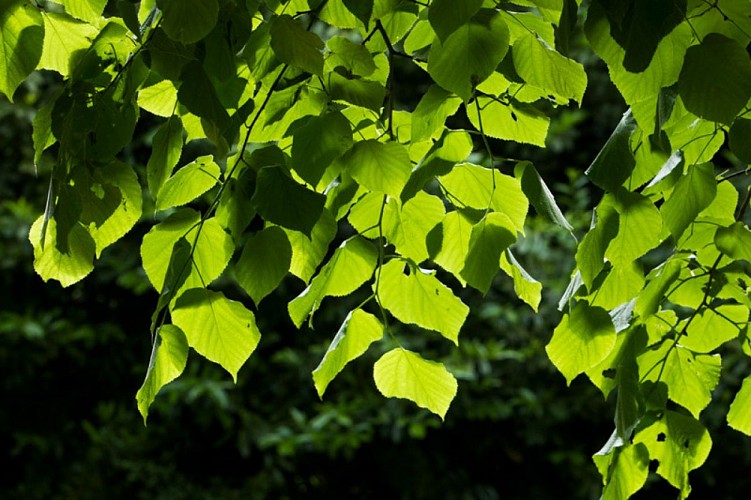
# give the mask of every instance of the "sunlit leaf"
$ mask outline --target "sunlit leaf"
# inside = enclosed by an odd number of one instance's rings
[[[289,269],[292,258],[292,248],[286,235],[282,229],[272,225],[254,234],[246,241],[241,255],[235,267],[237,281],[253,300],[257,304],[277,287]]]
[[[22,0],[3,0],[0,4],[0,90],[12,103],[14,91],[20,84],[36,67],[42,54],[44,31],[43,19],[38,9],[30,4]]]
[[[157,210],[162,210],[187,204],[216,185],[219,180],[220,168],[213,160],[212,156],[201,156],[189,164],[182,167],[171,177],[165,181],[158,193],[156,205]]]

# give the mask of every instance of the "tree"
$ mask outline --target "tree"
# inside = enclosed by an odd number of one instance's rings
[[[384,396],[409,399],[443,417],[457,391],[456,379],[444,366],[402,346],[392,327],[396,322],[434,331],[456,345],[469,309],[454,291],[467,285],[485,294],[499,270],[510,276],[519,298],[537,310],[541,288],[511,251],[524,229],[529,207],[574,234],[545,183],[531,162],[499,157],[490,144],[497,139],[544,147],[551,116],[558,107],[581,103],[588,81],[583,66],[566,55],[581,11],[586,11],[584,30],[592,50],[608,65],[611,79],[630,108],[586,173],[603,192],[588,233],[579,241],[571,283],[559,306],[565,314],[547,347],[549,358],[569,382],[582,373],[607,396],[616,396],[615,431],[594,461],[604,480],[604,498],[626,498],[644,486],[650,461],[658,461],[657,472],[687,497],[689,472],[704,463],[712,443],[699,418],[720,378],[721,352],[729,342],[751,355],[746,333],[750,303],[747,286],[751,236],[745,221],[750,193],[746,177],[751,129],[746,115],[751,94],[751,5],[742,0],[634,0],[629,2],[553,0],[480,1],[305,1],[161,0],[140,2],[3,0],[0,4],[0,35],[5,56],[0,67],[0,89],[8,98],[35,69],[56,71],[65,83],[39,110],[34,121],[35,162],[52,162],[47,208],[30,229],[37,274],[67,286],[88,276],[102,251],[126,234],[145,213],[153,212],[153,225],[141,245],[142,266],[159,296],[152,318],[153,356],[137,401],[144,420],[160,388],[181,375],[190,348],[236,375],[261,339],[249,302],[257,305],[290,273],[308,286],[287,308],[296,327],[311,324],[325,297],[344,297],[366,286],[370,297],[349,312],[312,378],[320,396],[344,366],[386,335],[397,345],[375,363],[372,375]],[[121,155],[144,113],[161,117],[143,183]],[[399,108],[401,67],[422,72],[427,88],[414,109]],[[751,433],[750,384],[745,382],[727,413],[730,427]],[[727,134],[733,168],[720,173],[715,166]],[[237,283],[246,296],[234,297],[226,283]],[[336,249],[328,249],[337,235],[344,240]]]

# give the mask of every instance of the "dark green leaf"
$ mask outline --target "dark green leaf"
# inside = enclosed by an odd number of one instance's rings
[[[301,231],[309,236],[315,225],[321,216],[326,200],[325,196],[310,190],[294,181],[281,167],[263,167],[258,173],[255,192],[252,198],[252,202],[259,214],[266,220],[289,229]]]

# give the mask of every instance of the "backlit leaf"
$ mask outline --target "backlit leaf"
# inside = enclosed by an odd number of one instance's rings
[[[41,233],[44,226],[44,216],[40,216],[31,227],[29,234],[29,239],[34,249],[34,269],[45,282],[51,279],[58,280],[63,287],[69,286],[81,280],[93,270],[93,262],[95,251],[95,243],[87,231],[79,223],[73,226],[67,236],[68,246],[67,251],[62,252],[55,243],[58,237],[56,219],[50,218],[46,225],[45,246],[41,245]]]
[[[189,164],[182,167],[171,177],[165,181],[158,193],[156,205],[157,211],[187,204],[213,187],[219,182],[220,168],[213,160],[213,156],[207,155],[198,158]]]
[[[77,21],[67,16],[53,12],[43,14],[44,28],[45,33],[42,54],[37,67],[56,71],[66,78],[71,73],[71,65],[76,63],[76,56],[81,56],[80,52],[87,50],[98,32],[95,27],[85,23]]]
[[[289,269],[292,258],[292,248],[286,235],[282,229],[272,225],[254,234],[246,241],[241,255],[235,269],[238,283],[253,300],[257,304],[277,287]]]
[[[506,215],[494,212],[490,212],[472,228],[468,250],[464,266],[461,271],[461,275],[467,283],[484,293],[487,293],[500,266],[501,253],[516,240],[515,227]]]
[[[714,241],[718,249],[724,254],[735,260],[745,260],[751,263],[751,231],[741,222],[736,222],[728,227],[721,227],[717,229],[714,237]]]
[[[0,90],[12,103],[14,91],[20,84],[36,67],[42,54],[44,31],[43,19],[38,9],[27,2],[22,0],[1,0],[0,5]]]
[[[157,198],[160,191],[165,182],[170,176],[174,168],[178,163],[182,151],[183,141],[183,127],[179,117],[173,116],[159,127],[154,137],[152,145],[152,151],[146,166],[148,186],[150,192],[153,198]]]
[[[450,35],[474,16],[483,4],[483,0],[467,0],[460,2],[456,2],[452,0],[435,0],[431,3],[428,13],[428,18],[433,28],[441,41],[445,41]]]
[[[473,103],[466,105],[467,114],[473,126],[491,137],[544,147],[550,121],[546,115],[534,107],[526,104],[513,102],[509,103],[500,102],[496,99],[480,96],[476,98],[481,111],[478,115],[477,106]]]
[[[519,263],[508,248],[501,256],[500,262],[500,266],[503,271],[512,278],[515,292],[519,298],[529,305],[536,313],[541,299],[542,284],[531,276]]]
[[[674,237],[678,238],[695,219],[700,212],[710,205],[716,196],[717,188],[714,175],[714,166],[710,163],[690,166],[688,170],[678,181],[670,196],[661,207],[661,211],[664,222]]]
[[[219,10],[218,0],[157,0],[156,4],[162,11],[161,27],[170,38],[184,44],[195,43],[208,35],[217,23]]]
[[[323,53],[324,43],[318,36],[304,29],[302,25],[288,15],[283,15],[276,18],[271,25],[271,46],[280,61],[319,76],[323,76]]]
[[[399,143],[393,142],[380,142],[376,140],[366,140],[355,143],[351,150],[342,157],[341,161],[348,169],[350,175],[361,185],[371,190],[381,192],[397,198],[408,181],[412,167],[407,149]]]
[[[729,426],[747,435],[751,435],[751,377],[746,377],[743,382],[742,386],[735,396],[727,415],[727,421]]]
[[[252,198],[252,202],[258,213],[266,220],[289,229],[300,231],[309,236],[321,216],[326,200],[325,196],[308,189],[295,181],[286,173],[282,167],[272,166],[262,168],[258,173],[255,192]]]

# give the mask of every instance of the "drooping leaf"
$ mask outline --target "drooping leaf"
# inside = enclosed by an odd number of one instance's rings
[[[452,374],[440,363],[425,360],[419,354],[400,348],[396,348],[383,355],[374,366],[374,377],[377,389],[385,396],[408,399],[438,415],[443,419],[457,391],[458,384]]]
[[[241,303],[228,299],[221,293],[199,288],[194,288],[186,291],[178,298],[171,313],[173,322],[184,332],[190,346],[203,356],[220,365],[231,374],[235,382],[239,370],[255,349],[260,339],[261,335],[256,326],[254,314],[244,307]]]
[[[256,233],[247,240],[235,269],[238,283],[253,300],[257,304],[277,287],[288,271],[292,260],[292,248],[284,231],[280,227],[270,226]]]
[[[631,112],[627,111],[624,115],[605,145],[585,173],[595,184],[607,191],[616,191],[630,175],[636,165],[630,144],[630,138],[636,127],[636,123]]]
[[[508,51],[509,33],[508,28],[499,14],[492,10],[481,10],[468,22],[455,29],[443,42],[437,37],[431,48],[428,63],[428,71],[435,82],[445,89],[455,93],[466,102],[470,100],[474,88],[491,75]]]
[[[729,125],[751,98],[751,60],[745,48],[736,41],[718,33],[711,33],[704,37],[701,43],[688,48],[678,82],[681,96],[687,109],[698,116]]]
[[[136,395],[138,409],[146,423],[150,407],[161,388],[180,376],[186,366],[189,346],[184,333],[176,325],[168,324],[163,326],[158,330],[154,343],[144,382]]]
[[[661,213],[665,224],[675,238],[679,237],[696,218],[700,212],[710,205],[717,193],[717,186],[714,176],[714,166],[710,163],[692,166],[678,181],[670,196],[661,207]]]
[[[619,500],[628,498],[642,488],[647,479],[649,470],[649,453],[643,444],[639,443],[634,445],[627,444],[612,450],[607,455],[595,454],[593,460],[600,470],[605,484],[602,493],[602,500]]]
[[[271,166],[262,168],[258,173],[256,181],[256,189],[251,201],[259,214],[266,220],[289,229],[300,231],[309,236],[321,216],[326,200],[325,196],[308,189],[294,181],[281,167]]]
[[[65,252],[61,251],[55,243],[58,238],[58,226],[55,218],[50,218],[45,225],[44,216],[40,216],[31,227],[29,234],[29,240],[34,248],[34,269],[44,281],[55,279],[64,287],[70,286],[87,276],[93,269],[93,263],[95,252],[95,243],[87,231],[80,224],[75,224],[67,234],[68,247]],[[45,246],[41,246],[43,226],[46,229]]]
[[[727,416],[727,421],[729,426],[747,435],[751,435],[751,377],[746,377],[740,389],[737,393],[729,409]]]
[[[334,112],[318,117],[313,117],[301,127],[295,130],[293,137],[291,167],[299,174],[301,178],[315,187],[324,175],[331,163],[351,148],[353,143],[352,132],[349,122],[341,113]]]
[[[349,174],[361,185],[371,190],[381,192],[397,198],[408,181],[412,167],[407,149],[399,143],[393,142],[381,142],[372,139],[357,142],[340,160],[348,169]]]
[[[474,127],[491,137],[544,147],[548,131],[550,120],[547,116],[536,108],[528,104],[513,102],[505,103],[493,98],[480,96],[476,98],[480,109],[478,114],[477,107],[473,102],[466,106],[467,115]]]
[[[178,163],[182,151],[183,141],[183,130],[182,123],[179,117],[173,115],[163,124],[159,128],[154,137],[152,145],[152,152],[146,165],[148,187],[152,197],[156,199],[162,187],[171,174],[173,169]]]
[[[519,263],[508,248],[501,256],[500,262],[500,266],[503,271],[512,278],[515,292],[519,298],[529,305],[535,312],[538,312],[538,308],[541,298],[542,284],[531,276]]]
[[[290,273],[298,277],[307,284],[327,253],[329,245],[337,234],[337,225],[336,220],[328,210],[324,209],[321,216],[315,224],[309,236],[301,232],[284,228],[292,248],[292,260],[290,266]]]
[[[566,379],[569,386],[575,377],[596,365],[606,358],[616,344],[616,334],[614,326],[608,313],[603,308],[591,306],[583,301],[579,301],[574,307],[561,321],[554,331],[552,339],[546,347],[546,351],[550,359]]]
[[[42,16],[37,8],[22,0],[1,0],[0,5],[0,91],[13,103],[13,93],[20,84],[36,67],[42,54],[44,27]]]
[[[66,78],[71,72],[71,66],[75,64],[78,56],[90,46],[97,33],[96,28],[89,24],[77,21],[65,15],[53,12],[45,12],[43,16],[45,34],[41,57],[38,66],[40,68],[54,70]]]
[[[304,29],[302,25],[288,15],[283,15],[274,19],[271,25],[271,47],[276,55],[282,62],[319,76],[323,76],[323,53],[324,43],[317,35]]]
[[[327,296],[341,297],[350,294],[371,278],[376,267],[377,253],[373,245],[362,237],[356,236],[343,242],[330,259],[313,279],[308,287],[297,297],[290,302],[288,306],[290,317],[298,328],[319,308],[322,300]]]
[[[183,44],[191,44],[197,42],[207,36],[218,22],[219,4],[217,0],[157,0],[156,4],[162,11],[161,27],[170,38]]]
[[[436,331],[458,345],[459,332],[470,309],[430,272],[416,267],[408,266],[409,276],[404,273],[405,263],[397,260],[392,260],[385,264],[380,272],[380,278],[374,286],[382,305],[400,321],[417,325],[424,328]]]
[[[452,0],[435,0],[431,3],[428,13],[428,18],[433,28],[441,41],[445,41],[450,35],[473,17],[483,4],[483,0],[467,0],[460,2],[456,2]]]
[[[453,211],[446,214],[440,225],[428,235],[427,243],[431,259],[445,270],[451,272],[464,286],[466,283],[460,274],[466,261],[473,224],[459,211]]]
[[[522,190],[537,212],[551,222],[571,232],[573,231],[573,227],[566,219],[558,206],[552,193],[532,163],[528,162],[519,162],[515,168],[515,177],[520,180]]]
[[[157,210],[162,210],[187,204],[206,192],[218,183],[220,174],[220,168],[213,160],[212,155],[206,155],[198,158],[189,164],[182,167],[171,177],[165,181],[158,193],[156,204]]]
[[[412,120],[412,140],[417,142],[432,137],[444,128],[446,119],[457,111],[461,103],[461,99],[453,95],[449,92],[437,85],[431,85],[427,92],[423,95],[414,110]]]
[[[349,312],[318,366],[312,373],[314,382],[318,395],[322,398],[329,384],[344,368],[350,362],[363,354],[372,343],[382,338],[383,334],[383,325],[376,317],[359,309]]]
[[[506,215],[495,212],[490,212],[472,228],[465,262],[460,274],[467,283],[486,294],[490,288],[493,280],[499,269],[502,252],[508,248],[516,239],[515,229],[512,222]]]

